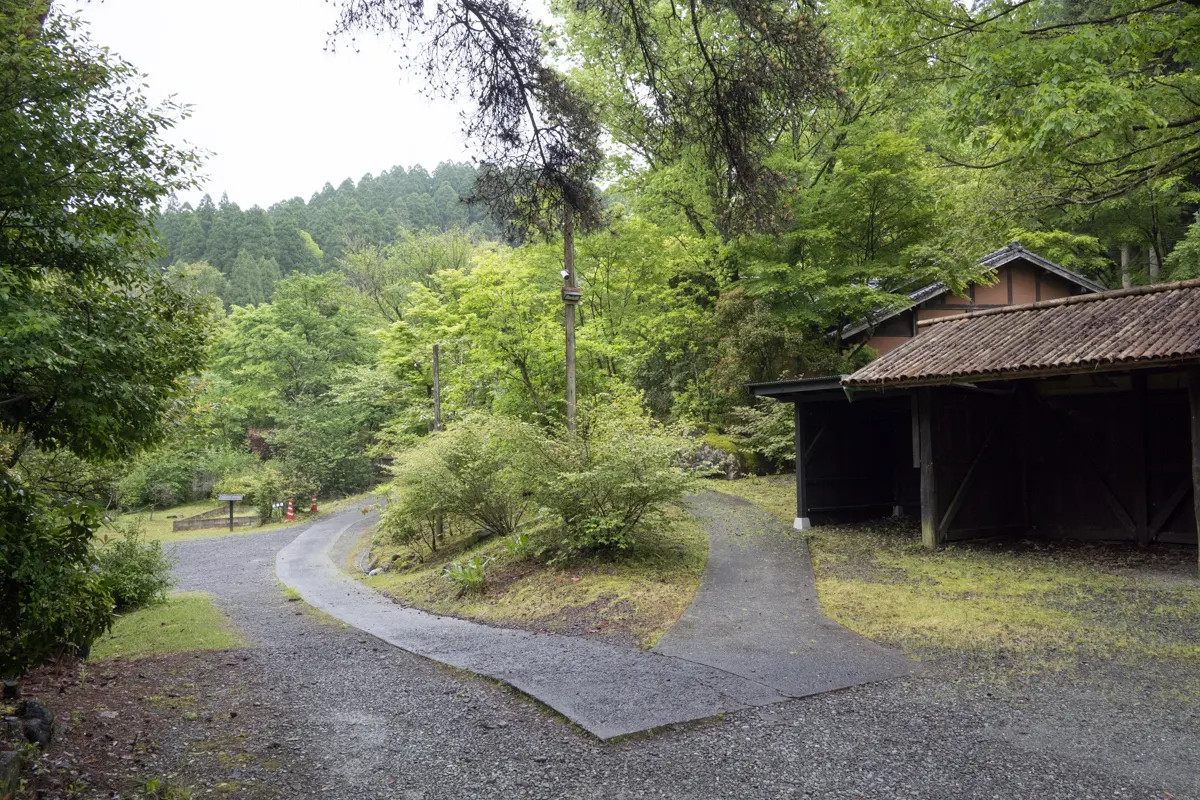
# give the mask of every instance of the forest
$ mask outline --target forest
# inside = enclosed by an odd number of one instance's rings
[[[175,198],[196,187],[200,156],[164,138],[186,107],[152,105],[137,88],[137,70],[89,40],[81,22],[63,13],[35,22],[18,2],[2,17],[6,106],[0,136],[26,149],[7,148],[0,195],[0,453],[4,454],[0,565],[7,576],[41,547],[62,575],[0,582],[5,604],[66,579],[88,584],[89,547],[107,511],[168,506],[236,489],[264,507],[289,496],[343,497],[407,474],[414,497],[429,489],[405,465],[428,456],[434,430],[433,351],[440,350],[440,419],[478,466],[500,436],[559,469],[539,487],[573,472],[625,487],[631,473],[675,496],[685,488],[662,469],[691,444],[706,443],[705,469],[768,471],[788,466],[791,411],[751,403],[747,382],[844,372],[874,355],[829,333],[904,303],[907,292],[936,280],[956,287],[979,277],[978,257],[1013,241],[1112,287],[1200,276],[1200,75],[1196,68],[1200,8],[1141,0],[1022,0],[966,6],[946,0],[834,0],[825,4],[556,2],[553,26],[534,25],[503,2],[483,4],[504,20],[515,64],[539,80],[492,87],[484,67],[496,53],[464,34],[457,41],[482,105],[465,130],[480,146],[479,164],[396,167],[262,208],[206,197],[193,207]],[[564,235],[569,233],[581,300],[575,311],[580,434],[568,429],[563,303]],[[605,512],[562,510],[571,550],[618,544],[637,524]],[[459,15],[404,23],[364,0],[342,4],[341,30],[409,25],[409,36],[470,30]],[[95,630],[66,630],[58,612],[45,619],[39,642],[85,641]],[[521,111],[519,90],[535,98],[543,123],[488,124]],[[428,497],[405,525],[414,531],[443,509]],[[572,448],[594,430],[595,450]],[[642,494],[623,511],[659,500]]]

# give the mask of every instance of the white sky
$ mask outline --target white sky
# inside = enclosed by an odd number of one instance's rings
[[[336,53],[324,52],[328,33],[336,18],[336,4],[323,0],[58,0],[55,6],[64,11],[76,10],[89,22],[92,40],[115,51],[148,76],[149,94],[155,100],[172,95],[193,106],[192,117],[176,128],[172,137],[212,152],[204,170],[208,177],[205,189],[217,200],[223,190],[242,207],[269,204],[298,195],[306,200],[328,181],[334,184],[399,165],[421,164],[430,171],[442,160],[469,160],[455,107],[443,99],[431,101],[420,95],[419,75],[407,76],[400,69],[400,57],[390,41],[360,36],[356,53],[348,40],[340,43]],[[181,199],[196,201],[204,191]]]

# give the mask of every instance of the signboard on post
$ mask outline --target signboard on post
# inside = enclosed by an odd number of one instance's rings
[[[229,504],[229,528],[232,533],[234,527],[234,504],[245,497],[241,494],[220,494],[217,499],[223,502],[227,501]]]

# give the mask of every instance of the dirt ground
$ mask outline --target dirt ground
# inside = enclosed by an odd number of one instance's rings
[[[56,738],[52,748],[36,762],[21,798],[126,798],[187,796],[169,787],[204,786],[214,795],[248,798],[278,798],[272,775],[283,768],[294,769],[278,741],[262,735],[259,723],[264,715],[256,670],[246,664],[251,656],[244,650],[169,655],[128,661],[120,659],[87,664],[72,660],[48,665],[29,674],[22,682],[23,695],[37,697],[57,715]]]

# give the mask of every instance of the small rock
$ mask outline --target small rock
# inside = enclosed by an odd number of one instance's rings
[[[52,724],[54,721],[54,716],[52,712],[43,705],[40,701],[35,698],[27,698],[21,705],[18,710],[18,716],[25,720],[36,719]]]
[[[0,751],[0,797],[8,798],[14,796],[20,784],[22,765],[22,759],[19,753],[14,751]]]
[[[6,716],[4,720],[3,734],[0,739],[6,739],[14,743],[23,740],[24,736],[22,720],[15,716]]]
[[[100,712],[100,717],[106,719],[114,719],[118,718],[119,714],[117,711],[108,710]]]
[[[368,576],[376,576],[383,573],[383,569],[376,567],[368,572]]]
[[[48,723],[41,719],[24,719],[23,732],[26,740],[42,747],[47,747],[50,743],[53,737],[53,727],[52,723]]]

